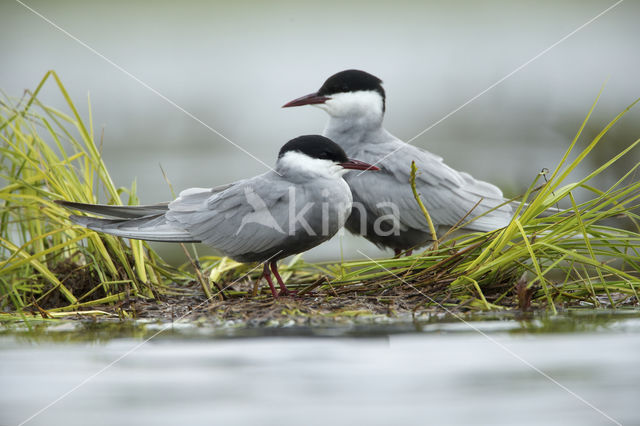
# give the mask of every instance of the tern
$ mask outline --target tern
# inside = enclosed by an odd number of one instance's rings
[[[416,179],[416,187],[423,199],[434,225],[442,230],[451,228],[461,222],[467,222],[463,229],[474,231],[490,231],[506,226],[512,218],[513,208],[507,204],[500,189],[492,184],[473,178],[470,174],[453,169],[444,163],[441,157],[406,143],[389,133],[383,126],[383,119],[386,108],[386,96],[380,78],[360,70],[346,70],[335,74],[327,79],[318,91],[289,102],[282,107],[312,105],[323,109],[330,117],[322,135],[331,139],[342,147],[348,155],[378,166],[381,170],[376,173],[344,176],[353,193],[354,207],[345,225],[350,232],[362,235],[380,248],[392,248],[398,256],[402,252],[422,247],[434,241],[424,215],[414,197],[410,183],[411,164],[414,160],[419,173]]]
[[[352,209],[352,194],[343,176],[348,170],[378,170],[378,168],[354,159],[349,159],[342,148],[327,138],[319,135],[306,135],[288,141],[280,150],[275,169],[257,176],[214,188],[194,188],[183,190],[173,202],[142,206],[118,206],[80,203],[61,200],[55,201],[65,207],[102,216],[102,218],[71,215],[70,220],[89,229],[125,238],[167,242],[201,242],[216,249],[223,254],[239,262],[264,262],[262,277],[266,278],[274,298],[290,294],[278,272],[277,261],[288,256],[306,251],[331,238],[344,224]],[[275,291],[269,266],[280,286],[280,294]]]

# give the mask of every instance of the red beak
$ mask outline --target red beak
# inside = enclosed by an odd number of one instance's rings
[[[299,106],[315,104],[322,104],[330,98],[323,96],[321,96],[316,93],[312,93],[293,100],[283,105],[283,108]]]
[[[341,163],[340,164],[343,168],[347,169],[362,170],[367,170],[376,171],[380,170],[379,168],[370,164],[357,160],[353,159],[349,159],[347,162]]]

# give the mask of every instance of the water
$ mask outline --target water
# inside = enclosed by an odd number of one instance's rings
[[[74,388],[78,388],[29,421],[28,425],[190,424],[250,425],[403,424],[579,425],[640,424],[637,406],[640,378],[640,314],[605,313],[524,320],[501,316],[471,318],[468,324],[454,319],[434,318],[420,322],[360,323],[337,327],[303,328],[286,327],[260,328],[184,324],[171,327],[145,343],[146,339],[168,326],[164,324],[104,323],[91,324],[63,323],[30,331],[11,325],[0,336],[0,369],[3,385],[0,400],[0,425],[17,425]]]

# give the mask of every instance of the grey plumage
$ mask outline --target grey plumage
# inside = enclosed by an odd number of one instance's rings
[[[58,203],[70,208],[113,218],[100,218],[72,215],[71,220],[88,228],[120,237],[165,242],[201,242],[240,262],[260,262],[272,258],[276,260],[304,251],[331,238],[343,224],[351,207],[351,193],[343,179],[314,178],[294,184],[286,177],[271,171],[264,174],[217,188],[193,188],[182,191],[178,197],[170,203],[147,206],[107,206],[58,201]],[[300,212],[306,203],[316,204],[304,218],[314,232],[312,236],[300,225],[289,235],[290,202],[294,201],[294,212]],[[245,189],[251,189],[264,203],[266,210],[256,212],[247,201]],[[322,203],[328,203],[330,224],[323,236],[320,217]],[[259,216],[254,220],[243,224],[242,220],[249,215]],[[270,219],[275,220],[277,227],[266,226]],[[341,214],[343,218],[342,224],[338,219]],[[292,201],[292,188],[295,194]],[[268,218],[261,221],[260,216]]]
[[[289,102],[285,107],[298,106],[310,104],[325,110],[330,117],[323,134],[340,145],[347,154],[380,167],[381,172],[368,174],[355,173],[345,177],[352,190],[354,201],[354,209],[346,224],[346,228],[353,233],[360,234],[382,248],[389,247],[397,252],[426,245],[432,240],[426,220],[415,199],[409,183],[411,162],[415,161],[419,173],[416,179],[416,187],[436,226],[445,229],[455,225],[466,216],[463,222],[472,221],[464,229],[480,231],[491,231],[507,225],[513,213],[511,205],[498,206],[506,202],[500,189],[493,185],[476,179],[467,173],[457,171],[445,164],[442,158],[429,152],[403,142],[385,130],[382,124],[385,110],[385,93],[380,79],[365,72],[356,70],[347,70],[330,77],[317,92]],[[373,225],[386,217],[394,217],[387,221],[387,231],[393,222],[396,232],[379,232]]]
[[[76,209],[87,212],[120,219],[137,218],[162,213],[168,210],[168,203],[162,203],[144,206],[120,206],[97,204],[90,204],[65,201],[56,201],[60,204],[72,209]]]
[[[354,173],[345,177],[352,190],[355,205],[363,205],[367,212],[366,216],[367,238],[378,246],[401,250],[424,246],[432,240],[425,217],[416,202],[410,184],[411,160],[415,161],[419,171],[416,177],[416,186],[435,225],[445,229],[454,225],[467,215],[463,222],[471,221],[464,229],[476,231],[491,231],[507,225],[512,215],[512,207],[507,204],[489,212],[505,202],[501,191],[493,185],[475,179],[467,173],[457,171],[446,165],[440,157],[400,141],[381,128],[379,133],[364,143],[354,145],[344,141],[342,145],[349,154],[363,158],[365,162],[374,163],[392,152],[397,151],[377,164],[381,171],[374,174],[362,174]],[[374,221],[384,215],[393,213],[387,203],[397,207],[399,232],[381,236],[372,229]],[[361,214],[355,207],[345,227],[353,233],[362,234]],[[332,134],[330,127],[325,134]]]
[[[173,202],[144,206],[114,206],[85,204],[66,201],[56,201],[66,207],[108,217],[102,218],[72,215],[70,219],[76,223],[94,230],[126,238],[171,242],[201,242],[240,262],[265,262],[265,275],[275,296],[275,290],[269,278],[269,263],[283,291],[288,292],[277,272],[277,260],[309,249],[331,238],[344,224],[351,210],[352,198],[351,191],[342,176],[349,168],[364,169],[363,163],[349,159],[341,148],[326,138],[319,136],[303,136],[290,141],[281,151],[274,171],[230,184],[212,188],[193,188],[183,191]]]

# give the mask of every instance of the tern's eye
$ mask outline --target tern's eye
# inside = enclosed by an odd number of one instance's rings
[[[340,85],[333,86],[332,91],[334,93],[340,93],[347,92],[349,91],[349,87],[345,84],[338,84]]]

